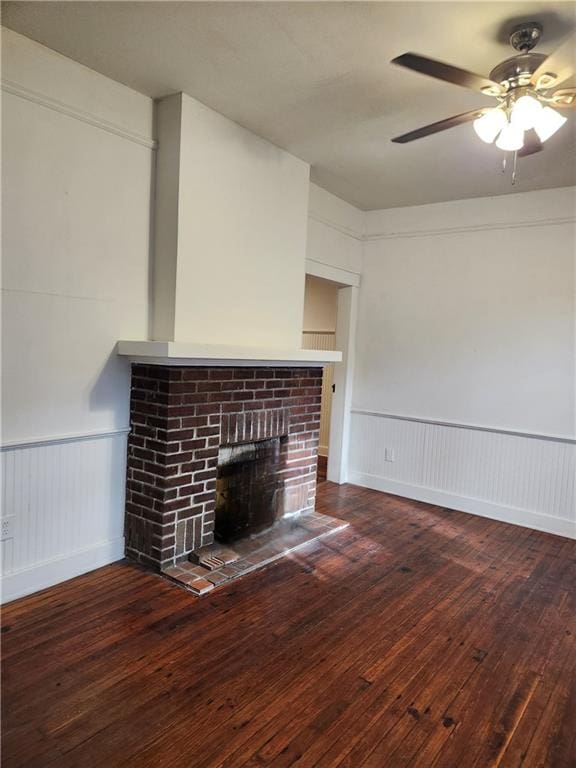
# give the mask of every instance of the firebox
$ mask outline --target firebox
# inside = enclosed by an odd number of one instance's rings
[[[215,537],[220,542],[229,543],[264,530],[272,526],[277,519],[280,507],[279,503],[281,456],[280,437],[266,440],[220,447],[219,452],[216,488]]]

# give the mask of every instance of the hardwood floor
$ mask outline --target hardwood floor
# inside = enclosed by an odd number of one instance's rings
[[[185,768],[260,766],[464,768],[482,767],[573,768],[576,764],[576,542],[358,488],[321,484],[318,508],[351,521],[350,528],[199,599],[130,563],[115,564],[7,606],[3,613],[3,766]]]

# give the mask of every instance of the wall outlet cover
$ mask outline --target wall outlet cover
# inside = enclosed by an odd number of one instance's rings
[[[395,460],[395,450],[391,448],[385,448],[385,461],[390,462],[394,462]]]
[[[13,529],[14,515],[1,518],[1,527],[0,540],[10,539],[13,538]]]

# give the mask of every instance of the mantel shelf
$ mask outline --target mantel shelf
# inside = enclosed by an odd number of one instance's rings
[[[122,340],[117,343],[117,353],[136,362],[146,362],[153,364],[184,366],[203,366],[207,365],[224,366],[289,366],[293,367],[322,366],[342,360],[342,353],[336,351],[294,349],[292,350],[269,348],[217,345],[188,342],[156,341],[136,341]]]

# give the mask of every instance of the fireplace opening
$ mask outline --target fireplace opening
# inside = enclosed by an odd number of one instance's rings
[[[272,526],[279,516],[280,483],[279,474],[281,459],[281,437],[275,437],[270,439],[233,445],[221,446],[219,450],[216,489],[215,538],[222,543],[230,543],[262,531]]]

